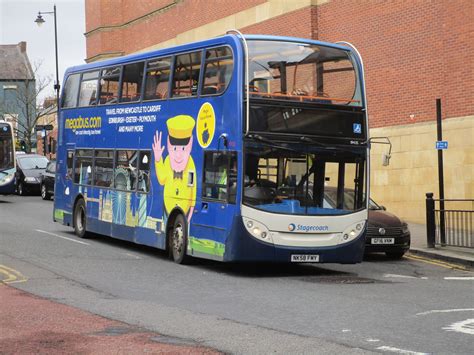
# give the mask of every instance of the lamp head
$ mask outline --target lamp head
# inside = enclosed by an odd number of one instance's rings
[[[42,16],[41,13],[38,13],[37,19],[34,22],[40,27],[45,21]]]

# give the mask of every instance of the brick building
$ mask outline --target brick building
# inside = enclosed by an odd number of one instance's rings
[[[474,198],[474,184],[474,51],[474,0],[393,1],[321,0],[158,0],[86,0],[86,33],[88,62],[146,50],[161,48],[220,35],[233,28],[248,33],[295,36],[333,42],[342,40],[354,44],[361,53],[365,66],[371,136],[389,136],[393,144],[391,166],[382,167],[381,154],[385,147],[374,145],[372,153],[372,170],[371,179],[372,197],[409,221],[424,222],[424,198],[426,192],[437,192],[437,152],[434,148],[436,139],[436,98],[442,98],[444,139],[449,140],[449,148],[445,153],[445,194],[447,198]]]

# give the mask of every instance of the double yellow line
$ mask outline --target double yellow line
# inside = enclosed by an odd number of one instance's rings
[[[461,265],[446,262],[439,260],[432,259],[412,254],[407,255],[403,256],[408,259],[422,262],[442,267],[446,268],[459,270],[466,271],[470,271],[469,269]]]
[[[26,282],[28,279],[18,271],[8,267],[0,264],[0,274],[5,276],[7,278],[0,278],[0,283],[8,284]]]

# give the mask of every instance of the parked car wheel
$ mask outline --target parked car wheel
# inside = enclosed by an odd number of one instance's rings
[[[43,200],[50,200],[51,198],[51,196],[47,191],[46,185],[42,184],[41,187],[41,196]]]
[[[25,196],[26,192],[24,188],[23,183],[20,182],[17,187],[17,191],[18,195],[23,196]]]

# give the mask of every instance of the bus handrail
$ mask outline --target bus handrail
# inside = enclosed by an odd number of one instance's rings
[[[246,93],[246,129],[245,136],[247,136],[249,132],[250,115],[249,102],[250,95],[249,86],[248,53],[248,45],[246,40],[242,33],[239,30],[235,29],[231,29],[226,32],[226,34],[229,34],[233,32],[239,35],[242,39],[244,45],[245,55],[245,71]]]

